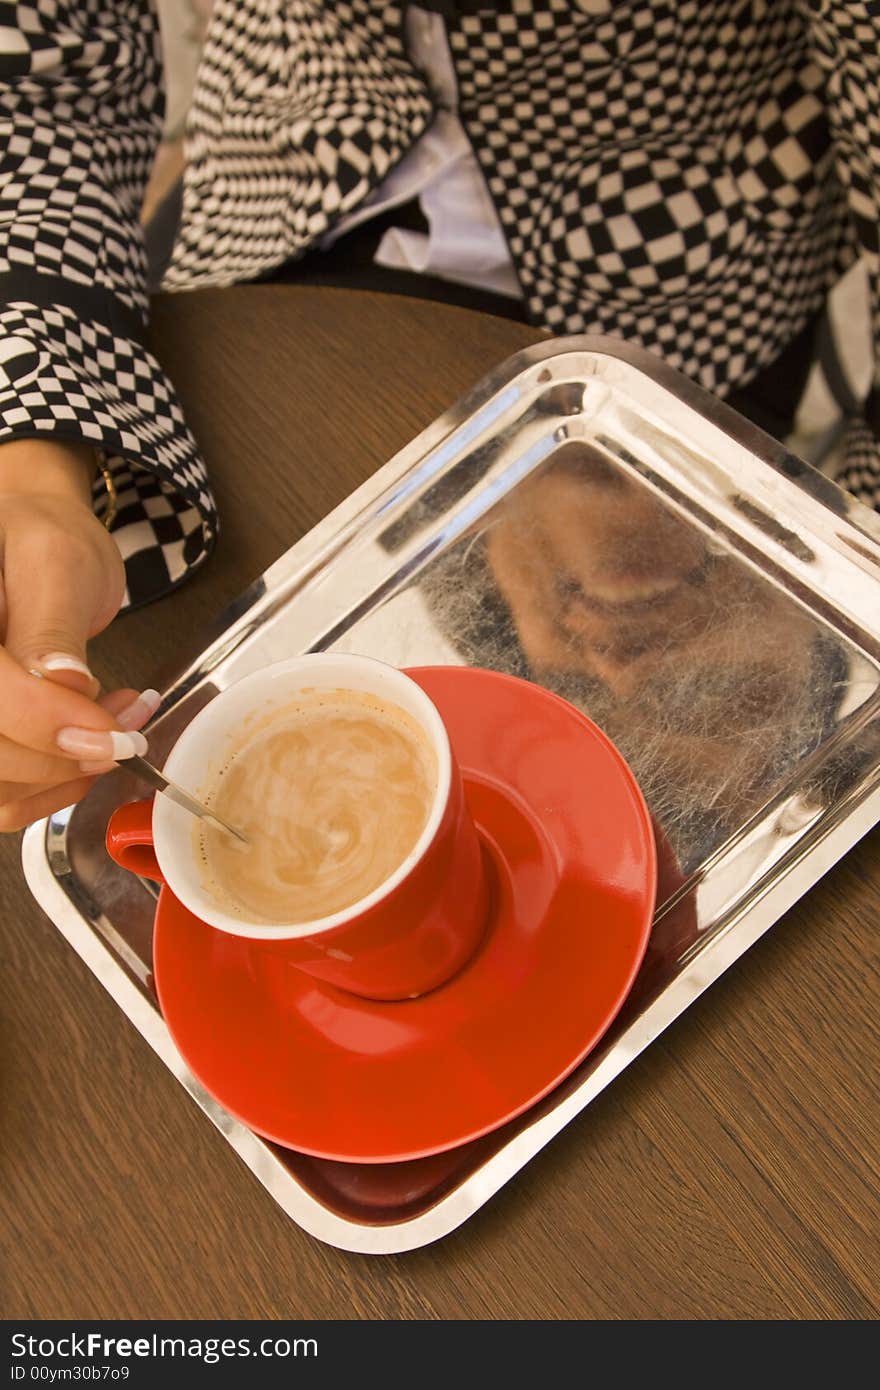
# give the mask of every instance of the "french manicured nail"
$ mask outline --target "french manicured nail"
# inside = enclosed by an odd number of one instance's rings
[[[138,697],[117,716],[117,722],[123,730],[137,729],[151,717],[161,702],[161,695],[153,689],[146,689]]]
[[[56,737],[57,746],[64,752],[80,759],[90,761],[118,761],[146,753],[148,746],[146,738],[138,732],[98,731],[72,727],[60,729]]]
[[[161,697],[157,691],[147,688],[130,705],[117,715],[117,722],[123,730],[137,729],[149,719],[161,702]],[[91,776],[104,774],[117,768],[117,762],[103,759],[98,761],[84,760],[80,762],[80,771]]]
[[[39,660],[37,665],[40,670],[49,672],[70,671],[83,675],[97,684],[97,680],[86,664],[74,656],[64,653],[50,653]]]

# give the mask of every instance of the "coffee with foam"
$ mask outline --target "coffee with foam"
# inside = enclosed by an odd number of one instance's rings
[[[295,700],[262,716],[234,745],[213,786],[202,796],[217,814],[241,829],[250,843],[246,847],[207,822],[197,832],[207,891],[222,909],[246,921],[265,924],[305,924],[347,909],[379,888],[413,851],[427,823],[436,793],[438,769],[434,749],[414,719],[395,704],[358,692],[343,690],[304,690]]]

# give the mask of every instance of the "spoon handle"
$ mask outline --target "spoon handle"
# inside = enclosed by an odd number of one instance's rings
[[[213,823],[245,844],[249,843],[245,836],[188,793],[165,777],[162,773],[143,758],[136,755],[125,759],[125,767],[134,773],[138,778],[165,795],[188,812]]]

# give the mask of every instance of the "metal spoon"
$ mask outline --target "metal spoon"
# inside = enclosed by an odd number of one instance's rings
[[[209,808],[170,780],[141,756],[134,755],[124,759],[124,766],[132,771],[138,778],[165,795],[188,812],[219,827],[246,845],[250,843],[243,833],[225,821]]]

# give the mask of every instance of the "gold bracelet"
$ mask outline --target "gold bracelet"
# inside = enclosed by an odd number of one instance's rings
[[[112,526],[117,514],[118,502],[116,487],[112,474],[107,465],[99,460],[98,466],[103,477],[107,492],[107,505],[102,519],[104,527],[109,530]]]

